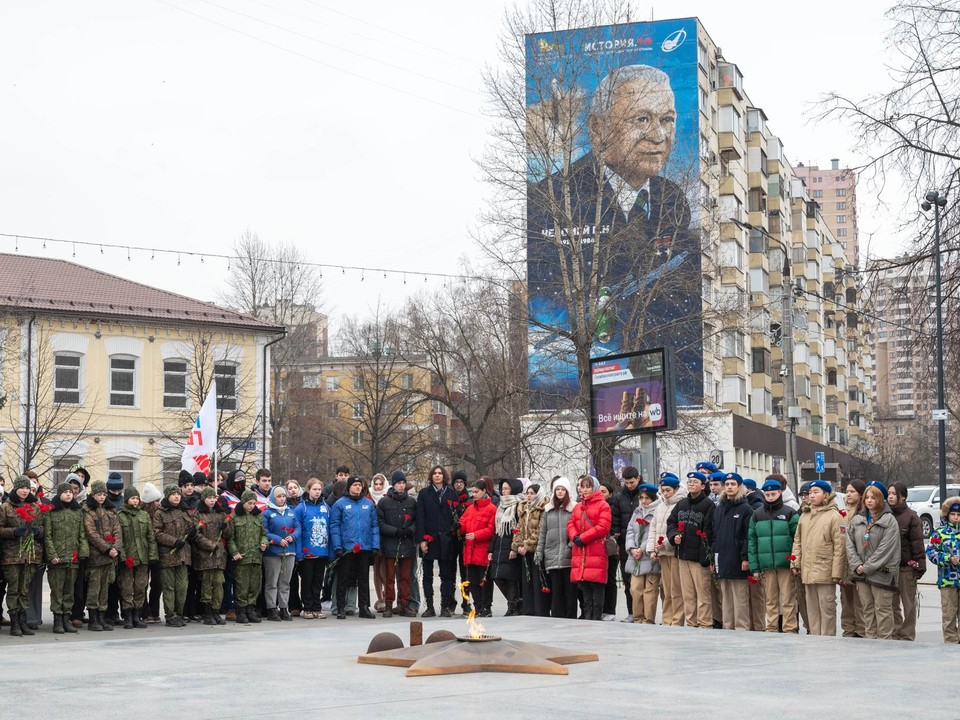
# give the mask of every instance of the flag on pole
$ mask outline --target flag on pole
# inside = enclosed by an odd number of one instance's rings
[[[211,387],[202,405],[186,443],[181,460],[181,467],[191,473],[202,472],[209,475],[211,470],[211,457],[216,451],[217,445],[216,387],[215,382]]]

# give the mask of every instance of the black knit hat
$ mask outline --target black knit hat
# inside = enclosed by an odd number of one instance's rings
[[[207,475],[202,472],[196,472],[193,476],[193,483],[196,485],[206,485],[208,481]]]
[[[192,474],[186,469],[182,469],[179,474],[178,479],[178,486],[182,487],[187,484],[194,484],[194,478]]]

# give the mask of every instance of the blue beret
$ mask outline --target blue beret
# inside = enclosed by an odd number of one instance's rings
[[[707,461],[701,461],[696,464],[695,469],[698,471],[708,470],[711,474],[717,472],[719,469],[717,465],[711,462]]]
[[[767,479],[764,483],[761,488],[763,492],[774,491],[778,491],[782,490],[782,486],[780,482],[776,480],[772,479]]]
[[[755,480],[751,478],[744,478],[743,481],[744,486],[745,486],[751,490],[757,490],[757,484]]]
[[[725,477],[725,473],[719,471],[711,473],[708,477],[708,480],[712,482],[713,481],[718,481],[722,482]]]
[[[743,479],[740,474],[735,472],[731,472],[724,475],[724,480],[735,480],[739,484],[743,484]]]
[[[707,477],[703,473],[695,471],[691,471],[686,474],[687,479],[697,479],[704,483],[708,483]]]
[[[655,495],[658,493],[658,488],[651,484],[647,483],[642,483],[637,487],[638,492],[646,492]]]
[[[833,492],[833,488],[828,482],[821,480],[816,480],[809,483],[810,489],[817,488],[821,489],[825,493],[829,494]]]
[[[673,473],[665,471],[660,474],[660,485],[669,487],[678,488],[680,484],[679,478]]]
[[[888,499],[888,491],[885,485],[878,481],[873,480],[867,483],[867,487],[874,487],[878,489],[883,494],[884,499]]]

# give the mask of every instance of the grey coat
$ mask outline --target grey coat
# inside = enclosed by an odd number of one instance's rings
[[[627,559],[624,567],[625,571],[634,575],[659,574],[661,570],[659,561],[652,559],[645,549],[647,545],[648,535],[652,527],[653,518],[657,505],[662,501],[658,500],[646,507],[639,505],[634,511],[625,530],[625,549],[627,553]],[[635,560],[631,551],[638,548],[644,552],[639,560]],[[647,524],[638,523],[639,518]]]
[[[567,534],[567,525],[572,513],[564,509],[554,509],[552,505],[548,505],[541,518],[539,538],[537,545],[537,552],[545,570],[563,569],[571,567],[571,543]],[[571,508],[576,504],[571,502]]]
[[[869,539],[866,538],[867,522],[865,511],[856,515],[851,523],[846,535],[846,551],[852,578],[857,581],[864,581],[872,585],[896,589],[900,558],[900,535],[899,526],[889,507],[885,503],[883,512],[870,529]],[[864,575],[858,575],[855,569],[862,564],[864,568]]]

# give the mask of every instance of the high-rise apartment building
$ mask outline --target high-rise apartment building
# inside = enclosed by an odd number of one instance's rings
[[[856,174],[848,168],[840,168],[840,159],[833,158],[829,169],[822,169],[815,165],[809,167],[800,162],[795,169],[797,176],[805,182],[811,197],[820,207],[824,220],[837,240],[844,249],[848,264],[859,267],[859,248],[856,191]]]

